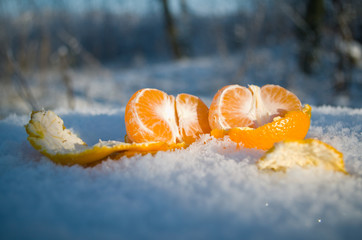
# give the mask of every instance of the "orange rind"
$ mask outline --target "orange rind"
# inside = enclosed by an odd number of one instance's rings
[[[319,140],[315,139],[306,139],[302,140],[285,141],[275,144],[275,146],[266,152],[266,154],[258,160],[257,167],[261,170],[284,171],[296,166],[304,168],[313,167],[321,167],[328,170],[338,171],[347,174],[347,172],[344,165],[343,154],[330,145]]]
[[[123,156],[132,156],[136,154],[140,154],[155,153],[159,151],[166,151],[185,147],[185,143],[168,144],[164,142],[132,143],[128,143],[116,141],[102,141],[92,146],[88,146],[84,141],[69,130],[65,128],[63,120],[52,111],[34,111],[31,115],[31,119],[25,127],[28,134],[28,140],[32,146],[44,155],[56,163],[64,165],[72,165],[77,164],[85,166],[102,160],[112,155],[117,155],[117,159]]]
[[[304,139],[309,129],[310,125],[311,112],[311,108],[307,103],[301,111],[291,111],[286,113],[284,117],[278,117],[274,119],[271,123],[268,123],[257,128],[242,127],[238,127],[225,130],[219,129],[215,129],[211,131],[211,135],[217,138],[221,138],[227,135],[229,136],[231,140],[237,143],[246,148],[255,148],[265,150],[270,149],[275,143],[286,140],[297,140]]]

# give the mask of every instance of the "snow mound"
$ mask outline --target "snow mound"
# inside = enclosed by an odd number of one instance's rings
[[[206,136],[186,149],[121,159],[116,161],[110,159],[92,168],[84,168],[77,166],[67,167],[54,164],[31,147],[26,139],[27,135],[23,126],[29,120],[29,116],[12,116],[0,121],[0,238],[5,239],[73,239],[77,238],[92,239],[246,239],[357,239],[361,236],[362,214],[362,109],[352,109],[328,107],[313,107],[311,127],[307,137],[315,137],[333,146],[344,154],[345,166],[350,175],[324,170],[320,168],[307,169],[295,168],[285,173],[266,173],[258,170],[254,162],[265,153],[259,150],[238,150],[235,144],[226,140],[222,142]],[[124,108],[105,112],[81,112],[58,111],[66,126],[89,144],[94,144],[101,140],[123,140],[125,132],[124,123]]]

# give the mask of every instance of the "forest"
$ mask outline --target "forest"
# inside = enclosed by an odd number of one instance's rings
[[[218,57],[226,59],[238,56],[243,58],[228,78],[233,79],[240,79],[247,70],[253,71],[253,65],[258,65],[257,51],[262,48],[273,49],[278,46],[277,55],[289,55],[282,60],[286,62],[295,61],[302,77],[314,81],[328,78],[329,91],[334,94],[352,97],[352,101],[326,102],[317,103],[360,107],[353,98],[361,96],[362,40],[362,2],[355,0],[308,0],[304,1],[288,0],[268,0],[246,1],[230,0],[224,1],[152,0],[84,1],[0,0],[0,26],[2,30],[0,34],[0,81],[5,88],[2,100],[2,117],[10,111],[4,108],[13,109],[16,113],[18,108],[7,107],[4,102],[19,102],[27,111],[38,108],[44,103],[36,103],[41,94],[32,89],[34,84],[43,88],[42,92],[46,92],[44,86],[61,81],[65,88],[64,97],[72,97],[77,91],[73,86],[75,81],[69,72],[75,69],[97,69],[110,71],[134,68],[169,62],[186,61],[199,58]],[[43,75],[52,72],[52,77]],[[51,80],[55,75],[58,80]],[[282,80],[287,84],[289,80]]]

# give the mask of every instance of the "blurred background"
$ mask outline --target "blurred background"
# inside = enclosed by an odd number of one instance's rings
[[[296,93],[303,103],[362,108],[362,1],[358,0],[138,0],[0,0],[0,74],[1,88],[0,119],[12,114],[28,114],[31,110],[44,109],[67,109],[80,111],[88,109],[108,109],[124,107],[131,95],[140,88],[155,87],[172,94],[184,92],[200,96],[209,104],[216,91],[227,84],[278,84]]]

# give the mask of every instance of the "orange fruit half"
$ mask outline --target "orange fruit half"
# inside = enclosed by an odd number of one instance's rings
[[[256,128],[272,121],[275,116],[284,116],[286,112],[296,110],[301,110],[301,104],[297,96],[291,92],[277,85],[266,85],[260,88],[254,85],[250,85],[248,88],[238,85],[228,85],[219,90],[214,97],[209,110],[209,123],[212,129],[229,129],[235,127],[251,127]]]
[[[131,97],[126,107],[125,116],[125,121],[127,136],[127,141],[139,143],[150,142],[164,142],[168,144],[172,144],[181,142],[192,143],[201,134],[210,132],[210,128],[208,122],[208,107],[204,104],[200,98],[189,94],[180,94],[175,98],[160,90],[146,88],[138,91]]]
[[[232,141],[239,143],[245,147],[250,148],[268,149],[272,147],[275,142],[286,140],[303,139],[306,135],[310,126],[311,108],[308,104],[302,109],[300,101],[296,95],[289,91],[277,85],[266,85],[260,88],[257,86],[251,85],[247,88],[237,85],[229,85],[218,91],[211,104],[209,112],[209,122],[212,129],[211,135],[218,138],[228,135]]]

